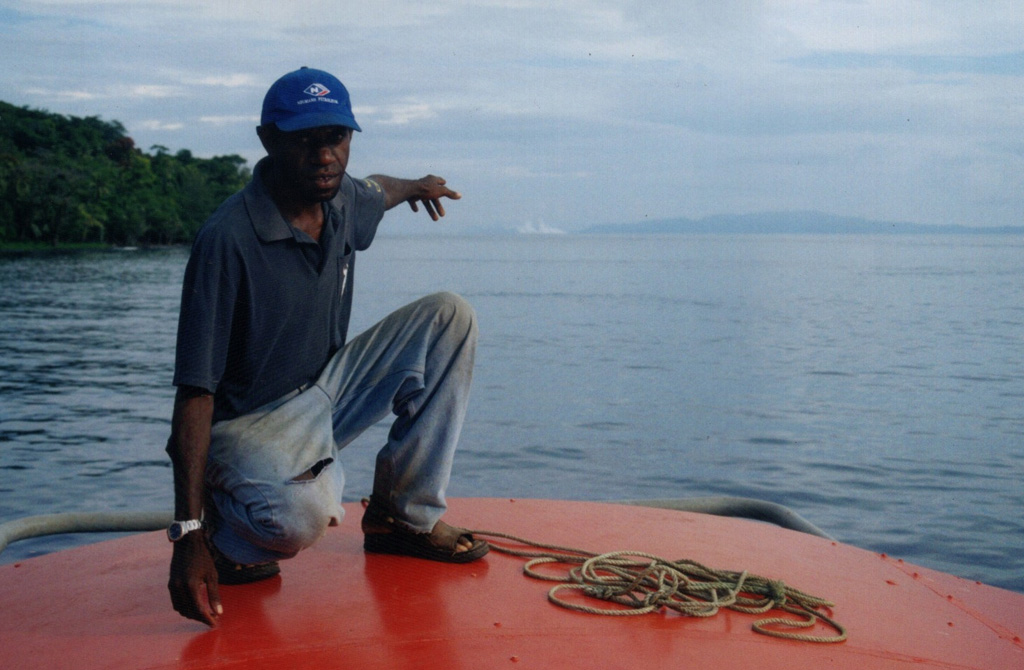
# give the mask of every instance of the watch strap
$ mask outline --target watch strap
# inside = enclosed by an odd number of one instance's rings
[[[182,521],[174,520],[168,529],[168,538],[173,542],[181,539],[190,532],[201,529],[204,523],[199,519],[192,519]]]

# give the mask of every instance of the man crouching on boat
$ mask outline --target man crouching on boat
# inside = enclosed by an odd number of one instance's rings
[[[478,559],[489,551],[487,543],[441,521],[452,461],[467,404],[477,333],[474,312],[464,300],[452,294],[434,294],[400,309],[351,341],[346,341],[356,252],[368,248],[385,211],[403,202],[422,203],[433,221],[444,215],[441,198],[459,199],[439,176],[408,180],[376,175],[359,181],[345,174],[353,131],[359,131],[345,86],[327,72],[302,67],[273,83],[265,98],[258,135],[268,155],[256,165],[251,183],[224,203],[198,233],[185,273],[173,381],[178,388],[168,449],[173,464],[176,520],[167,532],[174,544],[169,587],[174,608],[184,616],[214,625],[222,611],[217,586],[249,582],[277,575],[280,562],[314,543],[344,516],[340,503],[344,478],[337,451],[390,412],[396,415],[387,443],[377,455],[373,493],[362,520],[365,551],[463,563]]]

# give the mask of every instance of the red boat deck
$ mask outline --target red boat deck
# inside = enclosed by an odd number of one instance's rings
[[[519,668],[797,668],[1024,668],[1024,596],[918,567],[848,546],[755,522],[665,510],[608,504],[504,499],[454,499],[446,519],[462,526],[500,531],[597,552],[633,549],[674,559],[689,558],[715,568],[751,571],[836,602],[832,615],[849,629],[849,641],[837,644],[815,644],[764,637],[750,630],[758,616],[724,610],[712,618],[686,618],[672,612],[633,617],[602,617],[568,611],[550,604],[545,597],[551,584],[522,576],[523,560],[493,552],[473,565],[451,565],[362,553],[358,505],[346,505],[349,517],[314,547],[282,565],[282,576],[264,582],[220,589],[226,612],[216,630],[181,618],[171,608],[166,588],[170,549],[163,533],[150,533],[70,550],[0,567],[0,667],[22,670],[64,668],[316,669]],[[820,625],[813,631],[827,636],[832,630]]]

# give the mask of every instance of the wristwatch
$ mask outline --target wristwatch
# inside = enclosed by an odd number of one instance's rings
[[[180,521],[176,520],[171,523],[167,530],[167,535],[170,542],[177,542],[190,532],[202,528],[203,522],[197,518],[192,520]]]

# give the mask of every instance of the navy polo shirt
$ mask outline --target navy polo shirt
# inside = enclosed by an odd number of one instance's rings
[[[369,247],[385,209],[385,194],[375,182],[344,177],[338,196],[325,206],[325,222],[319,243],[289,224],[281,215],[262,182],[266,159],[257,164],[251,183],[226,201],[199,230],[185,272],[178,330],[174,384],[198,387],[214,393],[214,421],[220,421],[242,415],[315,380],[331,355],[344,345],[350,318],[355,252]]]

